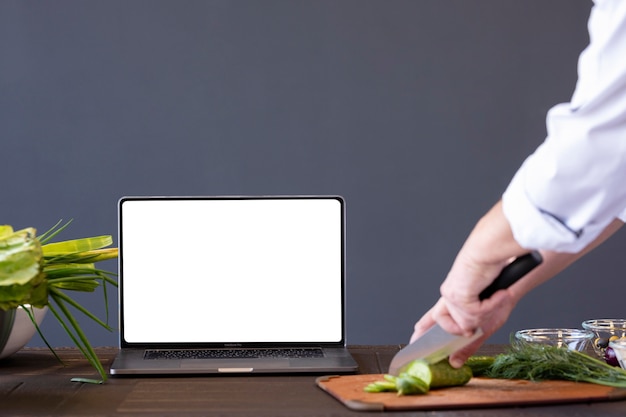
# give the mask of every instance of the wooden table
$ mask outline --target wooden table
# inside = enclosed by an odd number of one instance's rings
[[[609,417],[626,415],[626,401],[616,401],[531,407],[417,412],[357,412],[350,410],[315,385],[316,376],[308,375],[286,376],[213,376],[144,378],[112,377],[103,385],[84,384],[70,381],[72,377],[97,378],[97,374],[75,349],[64,348],[57,351],[66,365],[60,365],[47,349],[38,348],[23,350],[0,362],[0,416],[7,416],[252,416],[256,417],[307,416],[349,416],[362,415],[425,416],[523,416],[578,417],[594,415]],[[384,373],[398,346],[351,346],[350,350],[359,364],[361,373]],[[97,352],[107,367],[116,353],[117,348],[98,348]],[[502,346],[484,346],[480,353],[497,353]]]

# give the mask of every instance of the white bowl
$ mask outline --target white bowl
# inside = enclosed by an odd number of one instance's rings
[[[609,342],[609,346],[614,352],[617,360],[622,368],[626,370],[626,338],[621,338]]]
[[[596,319],[592,320],[587,320],[582,323],[583,328],[595,332],[595,339],[593,342],[593,349],[600,358],[605,358],[605,351],[610,342],[611,338],[622,338],[626,337],[626,319]]]
[[[0,359],[4,358],[16,352],[26,345],[34,335],[36,331],[35,327],[26,311],[21,306],[14,310],[0,312]],[[35,308],[32,310],[38,326],[41,324],[48,309],[47,306],[41,309]]]

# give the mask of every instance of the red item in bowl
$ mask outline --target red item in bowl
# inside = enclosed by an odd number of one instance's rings
[[[609,365],[616,366],[620,366],[614,350],[610,347],[605,348],[605,360]]]

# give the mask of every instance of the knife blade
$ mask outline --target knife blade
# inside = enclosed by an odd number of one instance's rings
[[[422,359],[431,364],[441,360],[471,343],[484,334],[481,328],[477,329],[473,335],[469,337],[451,334],[436,324],[419,338],[396,353],[390,364],[389,375],[399,375],[405,366],[417,359]],[[538,251],[534,251],[517,258],[505,267],[489,286],[478,295],[480,300],[488,299],[498,290],[507,288],[528,273],[542,262],[542,258]]]

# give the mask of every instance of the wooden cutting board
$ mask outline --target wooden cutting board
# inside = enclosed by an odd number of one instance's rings
[[[626,399],[626,389],[608,387],[601,385],[563,381],[546,381],[536,382],[521,380],[508,380],[481,378],[474,378],[465,386],[432,390],[425,395],[399,396],[395,393],[367,393],[362,389],[369,383],[383,379],[383,374],[367,374],[365,375],[349,375],[320,377],[315,381],[319,387],[334,397],[350,409],[362,411],[403,410],[429,410],[483,408],[503,407],[582,402],[593,402]]]

